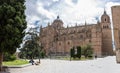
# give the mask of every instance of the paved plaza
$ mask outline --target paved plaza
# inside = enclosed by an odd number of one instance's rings
[[[32,65],[27,67],[21,68],[11,68],[10,71],[12,73],[120,73],[120,64],[116,64],[115,56],[109,56],[109,57],[94,59],[95,60],[80,61],[72,61],[62,60],[46,59],[41,60],[41,64],[36,66],[37,65]]]

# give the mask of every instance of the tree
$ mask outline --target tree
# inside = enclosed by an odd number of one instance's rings
[[[77,46],[77,57],[80,58],[81,58],[81,47],[79,46]]]
[[[84,50],[84,55],[87,59],[87,57],[92,57],[93,53],[93,49],[92,49],[91,45],[87,45],[85,49]]]
[[[6,53],[3,54],[3,61],[11,61],[16,60],[16,58],[15,54],[12,54],[12,55],[6,52]]]
[[[70,53],[71,57],[74,57],[74,53],[75,53],[74,47],[70,49]]]
[[[16,48],[20,47],[20,43],[22,43],[22,40],[25,34],[24,30],[26,29],[26,22],[25,18],[26,18],[24,10],[25,10],[25,3],[24,5],[25,0],[0,0],[0,71],[2,71],[2,65],[3,57],[3,53],[7,53],[5,52],[12,54],[16,51]]]
[[[81,58],[81,47],[79,46],[75,47],[77,48],[74,47],[70,49],[70,53],[71,57],[76,58],[76,57]],[[75,48],[76,50],[76,55],[75,52]]]
[[[21,56],[22,54],[24,58],[24,55],[26,57],[30,57],[28,58],[33,59],[35,57],[39,57],[39,63],[40,61],[40,52],[42,48],[40,44],[39,43],[39,37],[38,33],[40,32],[37,32],[37,28],[30,28],[29,32],[28,32],[25,34],[30,36],[26,36],[30,38],[28,39],[27,40],[26,38],[25,43],[22,49],[20,49],[21,51]],[[42,53],[43,55],[45,54],[43,53]]]

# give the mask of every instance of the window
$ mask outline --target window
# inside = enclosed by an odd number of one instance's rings
[[[106,22],[106,17],[105,20]]]
[[[61,45],[61,43],[58,44]]]
[[[68,42],[68,46],[70,43],[71,42]]]
[[[58,38],[56,38],[56,41],[58,41]]]
[[[91,40],[89,40],[89,43],[91,43]]]

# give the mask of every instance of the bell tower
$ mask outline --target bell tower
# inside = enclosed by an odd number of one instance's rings
[[[105,10],[104,11],[104,12],[102,16],[101,17],[101,21],[102,35],[102,53],[104,56],[109,55],[113,55],[112,41],[112,36],[111,27],[110,18],[107,14]]]

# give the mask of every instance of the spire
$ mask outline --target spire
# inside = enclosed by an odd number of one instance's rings
[[[85,21],[85,26],[87,26],[86,19]]]
[[[50,26],[50,22],[48,22],[48,26]]]
[[[100,24],[100,22],[101,21],[97,20],[97,24]]]
[[[76,26],[77,28],[77,24],[76,22]]]
[[[40,35],[42,32],[42,24],[40,27]]]
[[[104,14],[106,14],[106,11],[104,7]]]
[[[67,24],[67,29],[69,27]]]
[[[58,14],[57,19],[59,19],[59,15]]]
[[[42,28],[42,25],[39,27]]]

